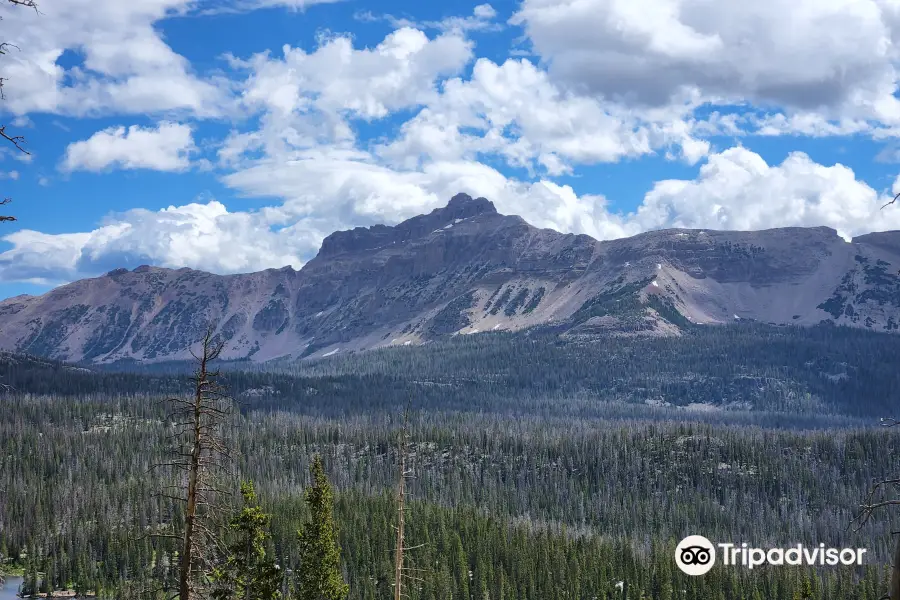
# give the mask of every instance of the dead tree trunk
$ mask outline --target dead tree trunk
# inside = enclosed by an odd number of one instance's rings
[[[394,600],[400,600],[408,596],[403,590],[404,579],[422,583],[422,578],[412,574],[421,572],[421,570],[406,566],[406,552],[424,546],[424,544],[416,546],[406,546],[405,528],[406,522],[405,514],[407,509],[406,503],[407,497],[405,481],[412,475],[412,470],[407,467],[409,431],[409,408],[404,413],[403,425],[398,438],[398,477],[396,497],[398,514],[396,527],[397,537],[395,556],[395,579]]]
[[[216,530],[215,522],[223,512],[217,502],[219,498],[229,495],[229,491],[219,486],[217,480],[231,463],[232,458],[223,437],[224,426],[232,413],[232,403],[218,383],[219,371],[211,371],[208,365],[219,357],[224,344],[213,337],[213,328],[209,327],[203,339],[199,356],[191,352],[199,365],[192,379],[192,394],[190,399],[174,398],[169,400],[173,408],[168,416],[175,430],[172,437],[175,447],[173,460],[160,466],[172,467],[181,477],[183,482],[168,487],[175,493],[159,495],[184,504],[184,517],[180,541],[177,593],[178,600],[194,600],[204,595],[213,556],[222,548]]]
[[[395,558],[395,589],[394,600],[401,600],[402,596],[402,590],[404,563],[404,552],[405,504],[405,482],[407,474],[406,469],[406,439],[407,435],[406,422],[401,433],[398,446],[399,464],[397,491],[398,519],[397,517],[397,542]]]
[[[894,477],[876,482],[870,490],[865,503],[860,506],[860,511],[853,521],[857,523],[856,531],[860,530],[878,509],[900,505],[900,500],[897,496],[900,491],[900,477]],[[889,587],[889,592],[878,600],[900,600],[900,531],[893,534],[898,535],[892,562],[892,572]],[[900,426],[900,420],[883,418],[880,423],[886,427],[893,427]],[[897,200],[899,193],[891,203]]]
[[[889,596],[890,600],[900,600],[900,535],[898,535],[893,558],[892,572],[890,581]]]
[[[202,428],[204,384],[208,381],[208,371],[207,366],[209,358],[207,351],[208,345],[204,343],[203,353],[201,357],[196,382],[192,415],[192,434],[193,440],[188,468],[188,476],[184,536],[182,547],[179,581],[179,600],[188,600],[190,596],[190,581],[191,569],[194,563],[193,555],[198,489],[200,478],[200,461],[202,446],[204,442]]]

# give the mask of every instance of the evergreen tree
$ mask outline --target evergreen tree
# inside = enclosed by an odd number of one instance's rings
[[[333,516],[333,492],[324,471],[321,457],[316,455],[311,466],[313,485],[306,492],[306,501],[310,510],[310,519],[299,533],[299,565],[296,586],[298,600],[343,600],[349,592],[349,586],[344,582],[340,568],[340,553],[337,541],[337,531]]]
[[[213,575],[216,585],[213,594],[214,600],[278,600],[281,596],[282,573],[268,550],[270,536],[269,531],[271,516],[263,512],[259,505],[252,481],[241,484],[243,503],[242,511],[232,518],[229,527],[232,534],[232,539],[227,548],[227,556],[222,564],[214,570]]]

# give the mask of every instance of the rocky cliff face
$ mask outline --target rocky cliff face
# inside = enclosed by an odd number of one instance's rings
[[[447,206],[392,227],[378,226],[334,233],[326,238],[318,255],[299,271],[288,268],[249,274],[221,276],[187,269],[172,270],[146,266],[130,271],[122,269],[58,288],[40,297],[21,296],[0,302],[0,348],[72,361],[110,362],[122,359],[149,361],[184,359],[210,322],[227,342],[223,358],[262,360],[290,355],[317,357],[390,345],[418,344],[442,336],[555,325],[564,336],[607,335],[677,335],[687,327],[748,319],[781,324],[815,324],[824,321],[893,332],[900,323],[900,232],[869,234],[847,243],[829,228],[788,228],[754,232],[664,230],[607,242],[532,227],[519,217],[499,215],[490,201],[459,194]]]

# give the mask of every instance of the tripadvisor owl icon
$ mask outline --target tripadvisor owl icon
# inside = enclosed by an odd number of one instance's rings
[[[689,576],[697,576],[705,574],[715,565],[715,549],[713,543],[704,537],[697,535],[692,535],[683,539],[677,546],[675,550],[675,557],[676,563],[680,570]]]

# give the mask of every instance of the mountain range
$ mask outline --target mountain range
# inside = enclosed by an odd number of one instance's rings
[[[457,193],[446,206],[393,226],[380,225],[336,232],[325,238],[318,254],[298,271],[288,267],[246,274],[218,275],[186,268],[170,269],[150,266],[114,270],[102,276],[73,282],[39,296],[19,296],[0,301],[0,349],[83,363],[109,363],[124,360],[155,362],[190,358],[190,350],[211,324],[225,343],[222,358],[261,361],[285,357],[321,357],[387,346],[414,345],[453,335],[550,327],[566,339],[587,336],[673,336],[691,328],[747,320],[782,325],[815,325],[823,322],[893,332],[900,328],[900,232],[871,233],[848,241],[829,228],[780,228],[753,232],[667,229],[609,241],[533,227],[520,217],[499,214],[490,200]]]

